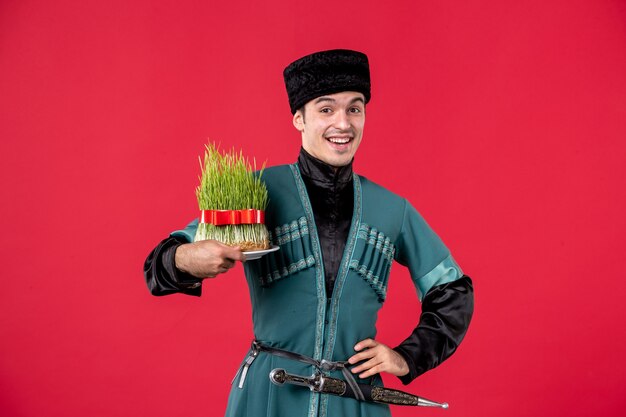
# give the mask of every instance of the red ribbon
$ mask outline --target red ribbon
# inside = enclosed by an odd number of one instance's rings
[[[244,209],[242,210],[201,210],[200,217],[200,223],[205,223],[212,224],[217,226],[226,225],[251,224],[265,224],[265,215],[264,211],[255,209]]]

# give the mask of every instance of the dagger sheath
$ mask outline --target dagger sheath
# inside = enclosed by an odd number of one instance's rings
[[[344,381],[340,379],[325,376],[320,373],[317,373],[310,377],[306,377],[290,374],[283,369],[275,369],[270,372],[269,378],[275,385],[291,384],[308,387],[311,391],[356,399],[357,397],[351,387]],[[362,393],[366,401],[371,402],[394,405],[435,407],[448,408],[448,403],[439,403],[408,393],[398,390],[377,386],[362,384],[357,384]]]

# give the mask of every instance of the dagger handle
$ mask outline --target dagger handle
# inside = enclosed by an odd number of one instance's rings
[[[287,373],[284,369],[275,369],[270,372],[269,378],[272,382],[277,385],[284,385],[285,383],[302,386],[306,387],[314,391],[318,391],[320,384],[320,380],[318,376],[306,377],[301,376]]]
[[[342,396],[346,391],[347,384],[343,381],[339,379],[324,376],[320,374],[315,374],[310,377],[305,377],[288,373],[283,369],[275,369],[270,372],[269,378],[272,382],[277,385],[291,384],[308,387],[311,391]]]

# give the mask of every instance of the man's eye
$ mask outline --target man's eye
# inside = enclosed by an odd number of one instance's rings
[[[322,108],[320,111],[320,112],[325,113],[330,113],[331,111],[331,109],[329,108]]]
[[[361,109],[357,107],[353,107],[352,109],[351,107],[349,111],[352,113],[360,113],[361,111]]]

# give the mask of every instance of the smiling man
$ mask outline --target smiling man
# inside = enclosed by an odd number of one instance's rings
[[[320,97],[307,103],[304,107],[294,114],[293,125],[302,133],[302,147],[313,157],[335,167],[342,167],[350,164],[361,142],[365,118],[365,98],[362,93],[354,92],[344,92]],[[304,114],[309,114],[307,121]]]
[[[254,341],[233,382],[226,416],[350,417],[390,415],[389,405],[372,402],[372,386],[382,386],[381,371],[397,376],[406,384],[452,355],[465,335],[473,312],[473,289],[471,280],[464,275],[446,247],[414,208],[403,198],[353,172],[352,163],[362,139],[367,105],[371,97],[368,59],[363,53],[347,50],[321,51],[301,58],[285,68],[284,75],[294,126],[301,134],[302,147],[296,164],[268,168],[262,176],[268,188],[270,203],[266,211],[266,220],[272,244],[280,246],[280,250],[244,264],[253,309]],[[155,296],[178,292],[200,296],[202,279],[224,273],[243,257],[238,248],[230,248],[213,241],[192,242],[197,224],[196,220],[185,229],[175,232],[157,246],[147,259],[144,269],[149,288]],[[422,306],[421,316],[416,311],[412,319],[418,323],[413,332],[398,346],[393,349],[375,338],[377,315],[385,300],[390,269],[394,261],[408,267]],[[285,374],[317,377],[307,381],[312,384],[327,376],[342,380],[353,398],[324,394],[298,386],[277,384]]]

